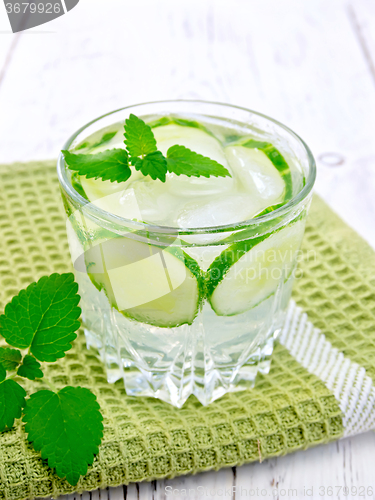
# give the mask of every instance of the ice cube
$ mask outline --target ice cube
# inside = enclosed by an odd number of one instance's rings
[[[158,148],[165,156],[170,147],[177,144],[188,148],[195,152],[210,158],[228,168],[228,164],[223,150],[218,140],[209,134],[197,128],[193,127],[172,124],[164,126],[158,127],[152,130],[156,139]]]
[[[260,150],[256,148],[249,148],[242,146],[228,146],[225,150],[226,156],[234,174],[235,178],[245,191],[251,193],[267,202],[267,206],[275,204],[282,201],[282,197],[285,190],[285,184],[283,179],[273,164],[265,154]]]
[[[184,146],[201,155],[211,158],[231,171],[221,145],[217,139],[205,132],[197,128],[186,126],[181,126],[173,124],[159,127],[153,130],[157,143],[158,148],[165,156],[170,147],[177,144]],[[168,172],[166,184],[168,188],[174,192],[178,192],[180,196],[211,195],[224,192],[232,189],[234,182],[232,177],[188,177],[184,175],[178,176]]]
[[[124,209],[128,204],[127,197],[134,197],[138,205],[141,216],[141,220],[145,222],[167,225],[173,225],[175,215],[177,207],[180,201],[178,197],[174,196],[173,192],[166,190],[166,185],[159,180],[153,180],[144,178],[131,184],[130,189],[125,191],[120,202],[124,202]],[[132,191],[132,193],[127,193],[127,191]]]
[[[219,196],[214,198],[210,197],[203,198],[186,203],[177,217],[177,222],[179,227],[184,228],[210,227],[235,223],[247,220],[251,218],[262,210],[265,202],[257,197],[246,194],[228,194],[230,195]]]

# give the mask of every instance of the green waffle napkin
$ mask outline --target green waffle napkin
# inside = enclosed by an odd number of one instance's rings
[[[192,396],[181,410],[155,399],[126,397],[122,381],[112,384],[107,383],[103,367],[95,352],[87,350],[82,333],[66,357],[45,368],[56,387],[71,384],[90,388],[98,398],[104,418],[105,431],[100,451],[88,473],[74,488],[56,475],[27,442],[22,423],[18,420],[13,429],[0,434],[0,499],[10,500],[61,495],[68,493],[221,468],[259,460],[334,440],[375,427],[375,285],[375,255],[372,249],[334,214],[322,200],[315,196],[308,220],[301,264],[302,275],[296,282],[286,322],[274,352],[270,374],[258,377],[255,389],[226,395],[205,408]],[[21,289],[45,274],[70,271],[71,267],[65,231],[65,218],[55,171],[55,163],[51,161],[0,166],[0,310]],[[43,381],[27,381],[27,390],[43,387]]]

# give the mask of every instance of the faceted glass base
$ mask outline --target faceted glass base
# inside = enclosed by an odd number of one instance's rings
[[[99,292],[92,284],[86,275],[79,277],[79,286],[82,296],[81,303],[87,346],[95,348],[106,368],[108,382],[112,383],[123,378],[127,395],[156,397],[180,408],[190,395],[194,394],[203,405],[207,405],[228,392],[243,390],[253,387],[257,373],[268,373],[274,341],[282,324],[291,291],[292,280],[287,280],[278,291],[245,313],[234,316],[217,316],[207,303],[203,304],[193,323],[171,328],[162,328],[139,322],[126,317],[111,306],[103,291]]]
[[[194,394],[203,405],[207,405],[227,393],[245,390],[254,387],[256,377],[258,372],[264,374],[269,373],[274,341],[280,329],[271,333],[264,343],[256,349],[245,363],[241,366],[215,368],[207,369],[203,372],[197,367],[190,364],[183,371],[180,367],[172,365],[170,370],[151,371],[141,368],[134,363],[119,358],[115,359],[112,353],[107,352],[92,330],[85,329],[87,347],[96,349],[100,358],[106,366],[108,382],[112,383],[122,378],[124,382],[126,393],[132,396],[144,396],[157,398],[167,402],[179,408],[183,405],[190,395]]]

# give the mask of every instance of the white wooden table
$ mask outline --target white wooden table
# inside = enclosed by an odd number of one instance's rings
[[[4,8],[0,4],[0,163],[55,157],[69,135],[84,123],[101,114],[128,104],[170,98],[195,98],[226,102],[251,108],[273,116],[297,131],[312,148],[318,163],[317,190],[341,216],[375,247],[375,0],[81,0],[77,7],[61,18],[22,34],[12,35]],[[359,487],[375,487],[374,461],[375,434],[369,433],[329,445],[246,466],[151,483],[138,484],[85,494],[84,498],[120,500],[124,499],[203,498],[245,499],[250,498],[375,498],[375,494],[361,497]],[[358,487],[357,494],[344,495],[340,487]]]

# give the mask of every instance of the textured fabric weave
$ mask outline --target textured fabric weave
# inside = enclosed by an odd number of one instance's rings
[[[315,196],[308,222],[301,268],[304,275],[296,282],[294,298],[308,316],[292,303],[284,329],[274,352],[270,375],[259,375],[254,390],[229,394],[205,408],[192,396],[180,410],[153,398],[134,398],[126,396],[122,381],[112,384],[107,383],[103,367],[95,352],[86,349],[82,332],[71,351],[57,363],[46,366],[46,375],[58,387],[68,384],[88,387],[97,395],[104,418],[105,432],[100,451],[87,475],[74,487],[57,477],[28,443],[21,422],[17,421],[13,429],[0,434],[0,500],[15,500],[63,494],[138,481],[166,477],[236,465],[277,455],[337,439],[345,434],[350,422],[352,426],[351,434],[372,427],[371,404],[372,379],[375,375],[375,259],[373,251],[319,199]],[[0,166],[0,310],[21,289],[45,274],[70,271],[71,267],[65,231],[65,216],[60,197],[54,161]],[[30,391],[43,387],[43,381],[26,381],[25,388]],[[362,409],[367,412],[359,426]]]

